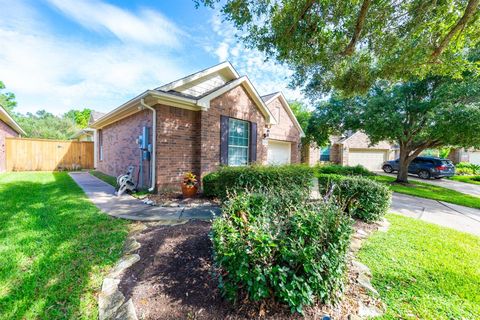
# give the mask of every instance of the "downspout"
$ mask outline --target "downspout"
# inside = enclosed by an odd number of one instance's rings
[[[152,145],[151,166],[151,187],[147,190],[150,192],[154,191],[156,187],[156,144],[157,128],[157,124],[156,109],[146,104],[145,103],[143,97],[140,101],[140,104],[144,107],[152,111],[153,115],[152,124]]]

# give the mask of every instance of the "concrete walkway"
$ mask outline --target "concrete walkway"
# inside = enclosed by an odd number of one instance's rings
[[[480,236],[480,210],[439,201],[421,198],[402,194],[394,193],[393,195],[391,207],[391,212],[398,213],[403,215],[457,230]]]
[[[69,174],[75,182],[81,187],[92,202],[102,211],[114,217],[132,220],[143,221],[178,220],[186,220],[190,219],[209,220],[213,218],[213,213],[220,214],[220,209],[216,206],[182,207],[156,207],[147,205],[127,193],[118,198],[115,194],[115,189],[110,185],[86,172],[73,172]]]
[[[457,191],[462,193],[480,197],[480,185],[476,185],[457,181],[449,180],[445,178],[441,179],[431,179],[427,180],[425,179],[421,179],[415,176],[409,175],[409,180],[417,181],[434,185]],[[387,174],[383,172],[377,172],[378,174],[392,177],[396,177],[396,174]]]

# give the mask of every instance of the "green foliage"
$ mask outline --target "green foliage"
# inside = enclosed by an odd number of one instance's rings
[[[475,171],[471,168],[464,167],[456,169],[455,173],[458,175],[474,175],[475,173]]]
[[[56,116],[44,110],[39,110],[35,114],[29,113],[25,115],[17,114],[14,115],[16,120],[23,129],[27,133],[27,137],[34,138],[68,140],[77,132],[78,128],[73,120],[68,118]]]
[[[308,124],[311,117],[312,113],[306,106],[306,105],[300,102],[296,101],[290,103],[290,107],[292,111],[297,119],[303,131],[306,133],[308,128]]]
[[[456,169],[456,173],[460,175],[459,170],[465,170],[472,173],[469,174],[480,174],[480,165],[473,164],[468,162],[461,162],[455,165]]]
[[[319,165],[315,167],[315,172],[318,174],[334,174],[343,175],[348,176],[346,175],[359,176],[372,176],[375,174],[370,171],[364,167],[360,165],[354,166],[344,166],[336,164],[329,164],[325,165]]]
[[[219,195],[220,191],[219,192],[219,187],[220,187],[218,183],[219,177],[219,173],[217,172],[213,172],[204,176],[202,180],[203,194],[204,196],[209,197],[215,197]]]
[[[197,6],[202,3],[208,6],[219,5],[225,19],[232,22],[241,31],[239,35],[248,46],[256,48],[271,58],[287,65],[294,71],[292,85],[304,87],[306,93],[315,96],[331,92],[332,87],[346,94],[365,93],[379,78],[394,81],[424,78],[429,74],[461,78],[464,71],[478,70],[479,66],[468,58],[468,51],[477,45],[480,21],[474,0],[465,0],[427,1],[410,0],[404,1],[337,1],[333,0],[317,1],[294,0],[286,1],[238,0],[195,0]]]
[[[238,193],[246,190],[251,191],[277,193],[291,192],[303,198],[307,198],[309,196],[312,184],[313,174],[313,169],[308,166],[304,165],[262,166],[255,165],[251,166],[231,167],[223,167],[216,171],[217,176],[209,176],[210,181],[207,181],[207,192],[210,197],[214,195],[222,199],[226,199],[229,193]]]
[[[387,219],[392,223],[388,232],[377,232],[367,239],[358,253],[358,258],[371,269],[373,275],[372,284],[378,291],[382,300],[386,305],[386,313],[381,319],[480,319],[480,296],[478,292],[480,281],[480,238],[466,233],[424,222],[419,219],[413,219],[398,215],[388,214]]]
[[[449,147],[443,147],[445,148],[440,148],[439,151],[439,157],[445,159],[448,157],[451,151],[451,148]]]
[[[65,113],[63,117],[66,118],[73,120],[79,128],[84,128],[88,127],[89,122],[91,113],[93,111],[90,109],[86,108],[82,110],[77,110],[73,109],[68,111],[69,112]]]
[[[14,94],[10,92],[3,92],[6,87],[2,81],[0,81],[0,106],[1,106],[10,113],[12,113],[13,109],[17,106],[16,98]]]
[[[312,304],[317,299],[322,302],[332,301],[343,288],[344,272],[346,264],[346,255],[350,241],[352,220],[333,204],[310,204],[293,200],[290,195],[242,193],[232,196],[225,204],[222,217],[214,219],[211,237],[213,245],[215,262],[218,269],[219,287],[224,295],[231,300],[242,300],[246,298],[256,301],[273,297],[277,300],[288,305],[292,311],[302,312],[303,306]]]
[[[360,177],[349,177],[333,174],[321,174],[318,177],[320,193],[326,193],[333,187],[333,194],[341,207],[353,217],[369,223],[377,221],[386,214],[389,209],[391,200],[391,191],[384,185],[368,178]]]

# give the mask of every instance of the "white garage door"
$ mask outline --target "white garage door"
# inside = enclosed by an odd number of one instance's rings
[[[368,169],[372,171],[376,171],[381,170],[382,165],[386,158],[386,150],[354,150],[350,149],[348,156],[348,165],[352,166],[361,165]]]
[[[289,164],[291,159],[291,143],[269,140],[268,144],[267,163],[275,165],[285,164]]]
[[[474,151],[476,152],[471,152],[469,156],[469,162],[473,164],[480,165],[480,151]]]

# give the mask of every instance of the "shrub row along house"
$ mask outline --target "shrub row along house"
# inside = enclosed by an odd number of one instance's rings
[[[0,104],[0,172],[4,172],[6,169],[6,137],[18,137],[23,134],[24,135],[26,134],[22,128],[18,124]]]
[[[135,175],[139,177],[140,185],[161,189],[173,187],[177,189],[184,173],[190,171],[200,176],[215,170],[221,165],[244,165],[252,163],[273,164],[300,163],[300,139],[304,134],[282,93],[274,93],[264,96],[260,96],[248,77],[239,75],[229,62],[225,62],[162,86],[153,90],[148,90],[101,117],[89,126],[95,130],[95,167],[106,174],[116,176],[126,171],[129,165],[136,166]]]

